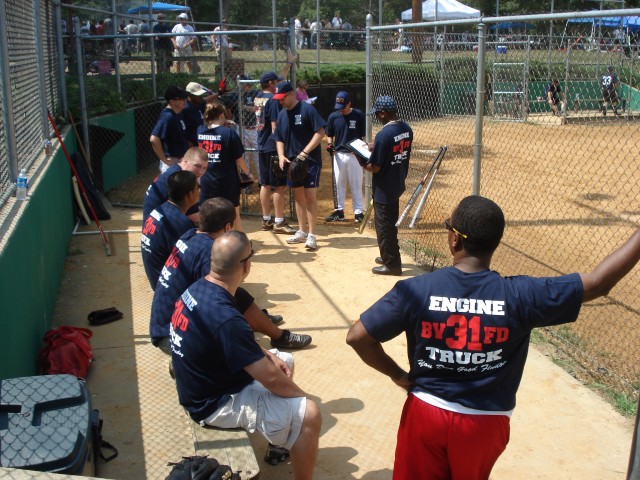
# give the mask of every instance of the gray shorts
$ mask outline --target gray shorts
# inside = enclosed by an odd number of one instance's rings
[[[268,390],[260,382],[254,381],[236,394],[233,394],[228,402],[209,417],[201,422],[201,426],[207,425],[219,428],[241,428],[251,433],[258,431],[272,444],[290,449],[296,441],[300,433],[306,409],[306,397],[286,398],[275,395]],[[293,359],[291,354],[274,350],[270,351],[288,364],[292,369]]]

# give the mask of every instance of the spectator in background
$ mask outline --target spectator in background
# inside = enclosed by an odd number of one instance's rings
[[[316,49],[317,47],[318,38],[322,23],[315,20],[314,21],[310,27],[311,32],[310,39],[310,48],[312,49]]]
[[[344,30],[349,31],[353,29],[352,25],[347,18],[344,22],[342,25],[341,29]]]
[[[301,30],[302,28],[302,23],[298,15],[294,19],[294,30],[296,46],[299,49],[303,48],[302,47],[302,42],[303,38]]]
[[[303,32],[302,30],[303,38],[303,48],[307,48],[307,49],[311,48],[311,44],[310,39],[311,33],[310,28],[311,30],[311,23],[309,19],[307,17],[303,23]]]
[[[333,30],[341,30],[342,28],[343,21],[340,15],[340,10],[336,11],[332,20],[331,22]]]
[[[138,24],[139,28],[139,33],[143,35],[151,33],[150,32],[149,24],[144,19]],[[146,37],[142,37],[139,42],[140,47],[140,51],[144,52],[149,50],[148,45],[149,47],[149,39]]]
[[[195,57],[194,50],[197,46],[197,37],[189,34],[195,32],[192,26],[188,24],[188,14],[182,13],[177,16],[179,22],[172,28],[172,33],[178,33],[183,34],[171,38],[174,46],[174,57],[181,58],[176,63],[176,68],[178,73],[184,71],[185,62],[192,74],[196,74],[200,71]],[[184,57],[188,57],[190,60],[184,61]]]
[[[128,24],[124,28],[124,33],[130,36],[134,35],[138,35],[140,32],[139,25],[135,24],[134,20],[130,20]],[[130,51],[134,47],[137,54],[139,51],[139,38],[128,38],[127,43],[126,49]]]
[[[219,35],[212,35],[211,38],[213,43],[213,47],[217,53],[218,57],[220,61],[223,55],[226,59],[231,59],[232,51],[229,42],[228,35],[224,34]],[[222,18],[222,23],[214,28],[214,32],[219,32],[227,30],[227,22],[226,18]]]
[[[554,79],[546,85],[546,92],[547,100],[551,108],[552,112],[554,116],[559,114],[558,109],[558,105],[562,106],[561,107],[561,111],[564,112],[566,103],[562,89],[558,80]]]
[[[168,73],[172,65],[171,54],[173,50],[173,44],[170,37],[164,37],[156,36],[154,40],[157,74]],[[158,22],[153,27],[153,33],[160,34],[171,33],[171,28],[165,21],[165,17],[163,13],[159,13],[157,17]]]
[[[304,79],[302,79],[297,82],[296,95],[296,99],[299,101],[306,101],[310,98],[307,92],[308,85],[308,81]]]

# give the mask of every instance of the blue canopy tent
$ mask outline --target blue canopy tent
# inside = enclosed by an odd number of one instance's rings
[[[640,29],[640,16],[625,16],[623,17],[611,17],[589,18],[574,18],[566,20],[569,23],[585,23],[592,24],[596,26],[609,27],[615,28],[616,27],[624,27],[632,30],[636,30]]]
[[[192,9],[190,7],[182,5],[171,4],[162,2],[152,2],[152,9],[154,13],[165,12],[178,12],[189,11]],[[148,3],[137,7],[133,7],[128,10],[128,13],[130,14],[145,13],[143,14],[149,13],[149,7]]]
[[[502,23],[493,24],[489,27],[491,31],[496,29],[500,30],[519,29],[529,29],[534,27],[534,25],[530,23],[526,22],[500,22]]]

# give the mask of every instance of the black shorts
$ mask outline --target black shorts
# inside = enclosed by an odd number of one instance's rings
[[[617,102],[618,100],[617,94],[615,90],[602,89],[602,93],[603,99],[606,102]]]
[[[239,287],[236,291],[235,297],[236,305],[239,311],[244,314],[248,309],[254,302],[254,298],[243,288]]]
[[[264,185],[274,187],[282,186],[286,186],[287,182],[286,178],[281,179],[277,177],[273,171],[272,160],[271,161],[272,156],[276,155],[277,157],[277,152],[259,152],[259,168],[260,170],[259,175],[262,180]]]

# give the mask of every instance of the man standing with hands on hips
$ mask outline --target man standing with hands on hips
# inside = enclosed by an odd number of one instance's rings
[[[365,117],[362,111],[352,108],[350,94],[345,91],[339,91],[336,96],[334,111],[328,118],[326,131],[328,144],[326,149],[332,157],[337,195],[337,201],[336,210],[324,219],[328,222],[344,220],[344,209],[346,201],[346,187],[348,182],[351,190],[355,224],[363,221],[363,197],[362,192],[363,174],[356,157],[346,146],[350,141],[357,139],[363,139],[365,135]]]
[[[273,99],[279,101],[283,108],[278,115],[276,130],[276,146],[280,164],[282,169],[296,157],[308,164],[308,170],[304,180],[291,182],[299,225],[298,231],[291,237],[286,240],[290,244],[304,243],[306,248],[310,250],[317,250],[316,234],[317,212],[317,200],[316,195],[319,184],[322,159],[320,145],[325,133],[324,128],[326,123],[313,106],[297,100],[292,85],[287,81],[283,81],[277,85]]]
[[[380,254],[375,260],[380,266],[372,268],[373,274],[402,276],[401,260],[396,223],[399,216],[399,198],[405,190],[405,181],[408,171],[413,136],[413,132],[409,125],[398,118],[397,113],[398,109],[396,101],[390,96],[385,95],[377,98],[374,102],[372,109],[368,114],[373,116],[383,124],[383,128],[377,133],[369,160],[361,166],[366,170],[373,173],[373,201],[375,213],[375,227]]]

